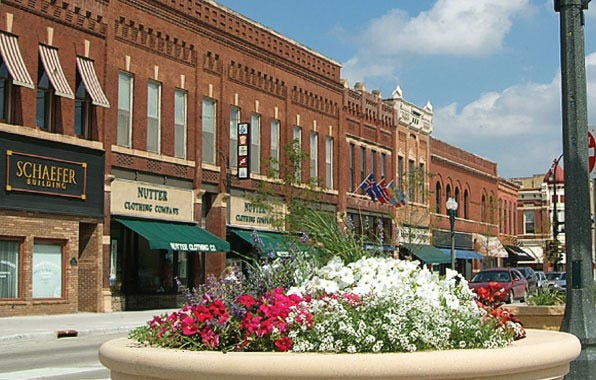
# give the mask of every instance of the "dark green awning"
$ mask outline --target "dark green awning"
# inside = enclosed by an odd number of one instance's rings
[[[114,219],[143,237],[148,240],[151,249],[157,249],[183,251],[224,252],[229,252],[230,246],[228,242],[223,240],[194,224],[188,223],[134,219],[115,217]]]
[[[228,227],[228,231],[233,235],[239,238],[243,241],[255,247],[259,244],[262,253],[268,255],[273,254],[279,257],[287,256],[289,253],[289,245],[291,243],[288,237],[285,237],[283,233],[279,232],[256,230],[252,230]]]
[[[412,254],[425,263],[430,264],[447,264],[451,262],[450,257],[446,255],[439,249],[431,245],[425,244],[406,243],[402,243],[401,246],[408,250]]]

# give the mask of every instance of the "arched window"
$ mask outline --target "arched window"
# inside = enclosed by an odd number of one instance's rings
[[[487,210],[486,199],[486,195],[484,194],[482,195],[481,206],[481,220],[482,222],[486,222],[487,220]]]
[[[460,216],[460,210],[462,207],[462,206],[460,198],[460,192],[459,188],[456,188],[454,197],[456,202],[457,202],[458,206],[455,212],[455,216],[458,217]]]
[[[435,207],[435,211],[438,215],[439,214],[441,213],[442,203],[442,190],[441,183],[437,181],[435,191],[435,200],[436,204]]]
[[[463,214],[464,219],[469,219],[469,195],[468,190],[465,190],[464,193],[464,197],[463,208],[464,216]]]

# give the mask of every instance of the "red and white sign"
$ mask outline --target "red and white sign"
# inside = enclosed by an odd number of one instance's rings
[[[594,134],[590,131],[588,131],[588,150],[589,166],[589,170],[591,177],[592,175],[593,178],[596,173],[594,170],[596,162],[596,141],[594,137]]]

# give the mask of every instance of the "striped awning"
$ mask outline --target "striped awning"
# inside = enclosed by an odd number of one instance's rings
[[[68,98],[74,99],[74,93],[69,85],[60,63],[57,49],[46,45],[40,45],[39,47],[41,59],[46,73],[47,74],[54,89],[56,95]]]
[[[94,65],[92,60],[84,57],[77,57],[76,59],[78,71],[87,90],[92,100],[92,104],[108,108],[111,106],[100,84],[95,71]]]
[[[17,36],[3,32],[0,32],[0,54],[12,78],[12,84],[34,89],[34,83],[26,67],[18,44],[18,40]]]

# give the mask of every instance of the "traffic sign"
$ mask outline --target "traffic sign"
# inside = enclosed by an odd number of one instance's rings
[[[594,170],[596,162],[596,141],[594,137],[594,134],[590,131],[588,131],[588,146],[589,170],[590,174],[593,178],[595,174],[596,174]]]

